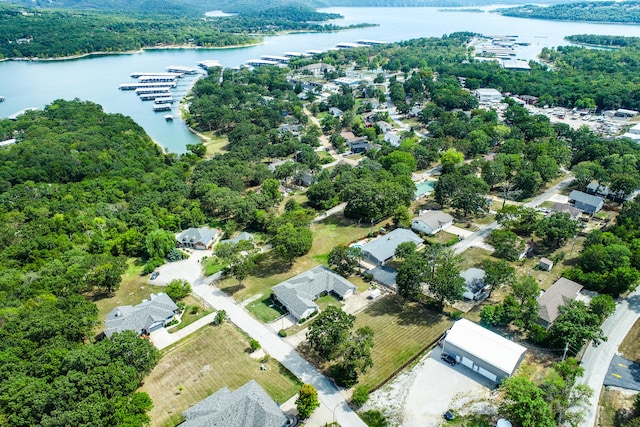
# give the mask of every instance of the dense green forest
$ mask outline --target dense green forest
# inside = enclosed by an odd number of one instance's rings
[[[281,31],[301,30],[310,31],[332,31],[341,28],[333,24],[317,23],[339,17],[339,15],[319,13],[310,8],[290,5],[251,12],[244,15],[207,19],[191,17],[170,17],[154,12],[136,16],[85,11],[79,12],[57,11],[37,9],[25,9],[9,6],[0,6],[0,33],[4,35],[0,41],[0,58],[16,58],[37,57],[42,58],[59,57],[97,52],[119,52],[136,50],[146,47],[181,45],[204,47],[220,47],[255,43],[261,41],[259,34],[271,34]]]
[[[139,426],[148,420],[146,413],[152,404],[147,394],[135,393],[142,379],[155,365],[159,354],[148,341],[139,339],[133,334],[120,334],[115,339],[93,343],[98,320],[96,306],[86,297],[108,293],[119,285],[127,256],[148,256],[146,246],[151,232],[160,229],[173,230],[205,221],[198,202],[188,198],[189,190],[185,183],[188,164],[163,154],[138,125],[122,115],[107,115],[95,104],[76,101],[56,101],[44,110],[23,115],[16,121],[0,120],[0,138],[15,137],[20,143],[0,150],[0,345],[0,424],[13,426],[62,425]]]
[[[615,23],[640,23],[640,2],[636,1],[622,1],[618,2],[610,1],[582,2],[544,6],[525,5],[507,9],[501,9],[496,12],[506,16],[525,18],[557,20],[574,21],[610,22]]]
[[[564,38],[576,44],[592,45],[615,48],[622,47],[636,47],[640,46],[640,37],[630,37],[606,35],[586,34],[579,35],[571,35]]]

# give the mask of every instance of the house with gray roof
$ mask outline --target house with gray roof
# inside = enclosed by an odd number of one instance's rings
[[[415,231],[424,233],[430,235],[434,235],[443,229],[452,225],[453,223],[453,217],[450,215],[440,210],[428,210],[420,213],[420,215],[412,220],[411,228]]]
[[[384,134],[384,136],[383,140],[393,146],[396,147],[400,145],[401,139],[399,135],[392,131],[389,131]]]
[[[207,226],[204,226],[199,228],[190,228],[180,233],[176,237],[176,244],[178,248],[187,248],[199,250],[207,250],[212,248],[219,238],[220,234],[217,229],[211,228]]]
[[[579,220],[582,214],[581,210],[568,204],[560,203],[554,203],[553,208],[552,206],[552,211],[556,212],[560,212],[567,213],[571,216],[571,219],[575,220]]]
[[[226,243],[236,244],[242,241],[248,241],[253,242],[254,238],[253,234],[246,232],[242,232],[235,237],[231,239],[226,239],[219,242],[221,244],[228,244]]]
[[[314,300],[324,294],[331,293],[342,299],[343,299],[355,293],[356,287],[346,279],[335,273],[325,266],[317,266],[283,282],[273,287],[273,297],[285,307],[296,320],[305,319],[320,308],[315,304]]]
[[[583,288],[583,286],[571,280],[561,277],[546,291],[540,295],[537,299],[539,306],[538,314],[539,316],[538,322],[544,327],[548,329],[560,314],[559,308],[567,304],[576,298]]]
[[[582,192],[581,191],[573,190],[569,195],[569,202],[576,208],[593,215],[600,211],[604,205],[604,199],[600,197]]]
[[[254,379],[232,392],[226,386],[207,397],[183,412],[185,421],[178,426],[182,427],[283,427],[289,424],[289,419],[280,408]]]
[[[172,299],[166,293],[159,293],[157,294],[151,294],[149,299],[135,306],[119,306],[114,309],[106,316],[104,333],[107,337],[111,337],[114,333],[121,332],[128,330],[136,332],[139,335],[148,334],[165,326],[174,319],[175,315],[179,313],[179,309]]]
[[[419,247],[424,242],[419,236],[409,229],[398,228],[387,234],[381,236],[362,246],[362,250],[365,260],[377,265],[383,265],[394,257],[396,248],[402,243],[407,242],[413,242]]]

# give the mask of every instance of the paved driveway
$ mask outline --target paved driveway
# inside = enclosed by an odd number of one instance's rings
[[[202,269],[201,264],[202,258],[206,256],[211,257],[214,251],[209,250],[205,251],[201,250],[192,250],[188,259],[175,262],[170,262],[163,265],[156,270],[161,274],[154,280],[148,283],[159,286],[164,286],[174,279],[183,279],[192,284],[200,278]]]
[[[606,377],[604,381],[604,385],[609,386],[614,386],[636,391],[640,391],[640,364],[628,359],[615,355],[612,360]]]

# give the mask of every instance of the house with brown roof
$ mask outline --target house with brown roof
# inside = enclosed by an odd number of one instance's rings
[[[544,327],[548,329],[560,314],[559,307],[566,305],[577,297],[580,292],[583,288],[583,286],[566,278],[560,277],[550,288],[537,298],[539,309],[538,313],[539,317],[538,322]]]

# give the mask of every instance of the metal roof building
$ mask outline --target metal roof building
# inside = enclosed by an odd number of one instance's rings
[[[448,332],[443,343],[443,352],[452,356],[460,363],[492,381],[499,382],[505,377],[511,376],[524,358],[526,348],[480,326],[466,319],[456,321]]]
[[[398,228],[387,234],[379,237],[363,246],[362,247],[362,251],[365,258],[376,265],[383,265],[388,261],[393,258],[397,247],[404,242],[414,242],[418,247],[424,242],[421,238],[413,232],[406,229]]]

